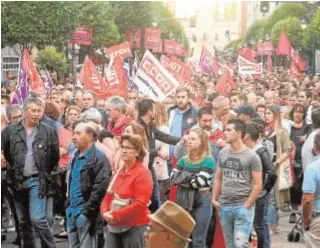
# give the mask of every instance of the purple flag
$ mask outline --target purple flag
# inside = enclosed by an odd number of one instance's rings
[[[24,101],[28,98],[28,85],[27,72],[22,68],[24,67],[20,66],[19,79],[18,85],[15,91],[11,102],[12,104],[16,104],[23,105]]]
[[[46,78],[44,83],[47,90],[48,93],[54,86],[54,84],[50,74],[47,70],[46,68],[45,70],[45,76]]]

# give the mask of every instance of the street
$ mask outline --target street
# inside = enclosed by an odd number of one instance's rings
[[[280,219],[280,225],[281,229],[279,234],[275,235],[272,236],[272,240],[271,247],[274,248],[304,248],[305,246],[303,239],[304,238],[301,238],[299,243],[289,242],[287,241],[287,237],[288,233],[292,230],[293,224],[289,224],[288,220],[288,216],[287,213],[284,217],[284,214]],[[11,232],[12,233],[8,233],[6,242],[2,242],[2,247],[5,248],[14,248],[15,246],[11,244],[12,241],[15,237],[15,233]],[[62,248],[67,248],[67,241],[59,239],[55,239],[57,247]],[[58,225],[55,225],[54,232],[57,233],[59,232],[60,228]],[[40,247],[39,238],[38,241],[38,247]]]

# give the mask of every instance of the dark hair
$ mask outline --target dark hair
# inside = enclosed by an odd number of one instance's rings
[[[141,117],[145,116],[147,113],[149,111],[153,109],[153,106],[155,103],[153,100],[149,99],[142,99],[142,100],[138,102],[138,116]]]
[[[227,123],[228,124],[232,124],[234,125],[234,129],[238,132],[242,132],[241,133],[242,140],[244,138],[246,131],[246,125],[244,121],[240,119],[236,118],[232,118],[234,119],[230,119]]]
[[[7,95],[1,95],[1,99],[5,99],[9,104],[10,102],[10,97]]]
[[[144,158],[146,155],[145,148],[143,145],[142,139],[139,135],[133,134],[129,135],[122,135],[121,138],[120,145],[122,145],[125,140],[129,142],[134,148],[134,149],[138,151],[139,154],[138,155],[136,159],[137,161],[142,162]]]
[[[210,105],[214,99],[219,96],[219,93],[215,92],[214,92],[210,94],[209,94],[206,99],[207,102],[210,102]]]
[[[263,135],[265,129],[265,125],[264,121],[258,118],[255,118],[250,121],[250,122],[246,124],[246,133],[249,134],[252,139],[252,140],[257,141],[261,135]]]
[[[206,106],[201,108],[198,110],[198,116],[199,120],[203,115],[209,114],[212,115],[212,108]]]
[[[77,125],[84,123],[87,124],[85,128],[85,130],[88,134],[92,134],[93,140],[95,142],[97,141],[100,135],[100,132],[98,127],[94,122],[82,119],[78,119],[80,120],[76,120],[73,124],[72,128],[73,132]]]
[[[312,97],[312,92],[311,92],[308,90],[303,90],[300,92],[304,92],[307,98],[308,99]]]
[[[298,110],[302,110],[303,112],[303,120],[305,120],[306,114],[306,108],[304,107],[305,106],[299,103],[298,103],[294,105],[289,113],[289,116],[290,120],[294,121],[293,120],[293,116],[294,112]]]
[[[314,129],[319,128],[320,128],[320,107],[313,109],[311,117],[313,126]]]

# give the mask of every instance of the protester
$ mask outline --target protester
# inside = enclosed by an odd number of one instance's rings
[[[146,154],[143,146],[142,139],[137,135],[122,135],[120,143],[120,148],[122,153],[121,157],[124,163],[113,176],[106,194],[101,204],[100,211],[102,216],[107,222],[106,247],[120,248],[121,247],[127,248],[132,247],[143,248],[145,247],[143,235],[146,230],[149,220],[148,214],[150,213],[148,209],[149,200],[152,193],[152,178],[150,172],[142,164],[143,159]]]
[[[211,198],[210,188],[212,184],[212,179],[215,168],[215,164],[213,159],[210,155],[209,142],[208,136],[202,129],[198,128],[199,129],[192,129],[189,134],[188,141],[188,155],[179,159],[177,166],[177,168],[173,169],[171,175],[171,183],[172,183],[178,186],[177,190],[176,203],[185,209],[195,217],[196,225],[192,233],[192,247],[204,247],[206,243],[205,241],[208,228],[212,213]]]
[[[280,166],[285,166],[284,162],[285,163],[290,163],[289,158],[291,150],[290,140],[288,132],[281,126],[281,122],[280,109],[274,105],[267,107],[265,119],[266,125],[266,133],[265,138],[273,143],[273,147],[274,147],[272,159],[275,165],[278,177],[280,172]],[[268,212],[269,216],[269,222],[271,226],[273,233],[279,233],[279,222],[278,210],[285,207],[285,204],[290,202],[290,190],[291,185],[288,185],[286,189],[279,190],[279,181],[284,179],[279,177],[277,183],[270,197],[271,204],[270,204]]]
[[[107,113],[109,117],[108,129],[111,133],[113,136],[120,137],[123,133],[126,126],[132,119],[129,117],[125,115],[127,107],[127,105],[124,99],[120,97],[113,97],[109,99],[108,100],[106,104],[107,106]]]
[[[246,129],[245,123],[241,120],[237,119],[233,119],[228,122],[224,132],[226,141],[231,146],[225,148],[219,153],[219,157],[217,163],[217,167],[212,194],[212,203],[219,213],[220,222],[227,248],[236,247],[249,247],[249,238],[253,224],[254,210],[254,203],[259,196],[262,188],[262,167],[261,162],[257,154],[252,150],[246,147],[243,141]]]
[[[292,209],[289,219],[289,223],[295,223],[297,220],[297,213],[301,204],[302,192],[303,172],[301,152],[302,147],[305,141],[309,135],[312,131],[312,126],[305,123],[305,118],[307,113],[304,105],[297,103],[293,107],[289,114],[290,120],[292,120],[294,123],[290,130],[290,140],[294,143],[295,151],[295,155],[293,159],[293,167],[295,178],[295,182],[293,186],[290,190],[291,203]]]
[[[138,102],[138,122],[143,126],[146,131],[148,139],[150,156],[149,157],[149,169],[151,173],[153,181],[153,192],[151,200],[152,203],[149,207],[152,213],[156,211],[160,206],[160,192],[159,187],[156,176],[154,171],[153,164],[154,160],[157,155],[160,155],[158,150],[155,149],[155,141],[156,139],[168,144],[176,145],[179,142],[180,138],[174,137],[164,133],[160,131],[156,128],[152,122],[155,116],[155,101],[148,99],[144,99]]]
[[[144,236],[145,240],[146,248],[161,248],[166,247],[179,248],[183,248],[187,247],[191,239],[189,238],[196,223],[190,214],[178,205],[170,201],[166,201],[154,214],[150,215],[150,222],[146,232]]]
[[[314,139],[314,144],[313,151],[316,157],[315,161],[309,164],[306,169],[305,172],[303,183],[302,211],[303,215],[303,225],[307,248],[313,248],[320,247],[320,230],[319,226],[320,218],[320,133],[317,133]]]
[[[100,203],[106,191],[111,168],[106,157],[94,144],[97,140],[99,136],[99,128],[91,122],[83,120],[79,120],[73,123],[73,139],[76,149],[71,160],[68,170],[67,181],[68,194],[67,199],[67,211],[66,209],[68,238],[70,248],[77,247],[83,248],[90,247],[94,247],[95,241],[96,221]]]
[[[271,243],[269,227],[267,215],[268,211],[269,197],[269,193],[274,186],[277,178],[274,166],[266,148],[260,143],[257,142],[261,137],[264,131],[264,122],[259,119],[254,119],[246,124],[246,133],[244,138],[244,142],[246,146],[254,150],[259,156],[262,166],[262,171],[263,187],[259,198],[256,200],[255,207],[254,228],[257,234],[258,248],[269,248]]]
[[[154,169],[156,177],[158,181],[160,189],[160,198],[161,202],[165,202],[168,198],[169,186],[170,184],[168,166],[167,162],[169,158],[169,145],[163,142],[156,140],[156,148],[159,152],[159,155],[155,157],[153,164]],[[155,116],[155,125],[157,129],[167,134],[169,134],[168,120],[168,116],[165,104],[161,103],[156,103],[155,106],[156,115]]]
[[[54,130],[40,122],[41,117],[44,107],[42,100],[35,98],[29,98],[25,104],[24,108],[25,112],[25,116],[23,120],[10,125],[2,131],[1,146],[5,159],[8,163],[7,174],[7,179],[8,183],[14,192],[14,200],[18,216],[22,241],[22,246],[27,248],[36,247],[34,234],[31,226],[32,224],[39,235],[42,244],[46,247],[56,247],[51,230],[52,220],[47,218],[52,213],[53,203],[50,193],[51,187],[53,183],[47,175],[54,171],[59,159],[59,151],[58,138],[57,134]]]

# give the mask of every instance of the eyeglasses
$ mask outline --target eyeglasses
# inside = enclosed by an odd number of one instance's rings
[[[120,146],[120,149],[123,150],[127,151],[129,150],[133,150],[136,148],[125,146]]]

